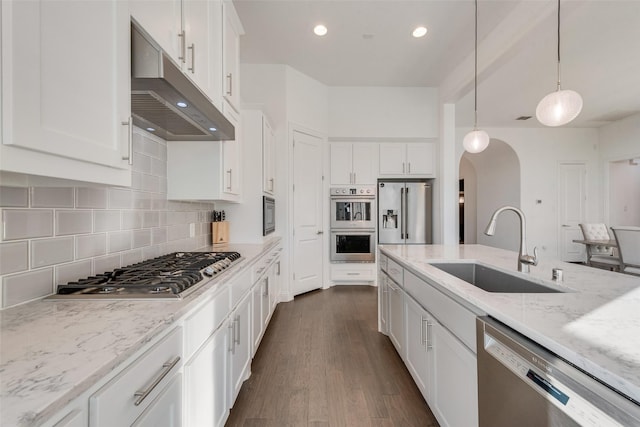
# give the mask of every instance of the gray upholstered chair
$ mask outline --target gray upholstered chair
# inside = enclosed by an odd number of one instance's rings
[[[586,244],[587,256],[587,265],[601,268],[605,268],[615,270],[619,270],[620,266],[620,259],[614,251],[613,247],[604,245],[594,245]],[[585,240],[600,240],[605,241],[611,239],[607,227],[604,223],[585,223],[579,225]]]
[[[627,274],[637,275],[640,276],[640,227],[622,226],[611,227],[617,244],[620,261],[620,271]]]

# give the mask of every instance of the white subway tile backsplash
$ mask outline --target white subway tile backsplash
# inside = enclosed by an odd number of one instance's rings
[[[173,241],[183,239],[189,237],[189,224],[178,224],[176,225],[172,225],[168,227],[168,240]]]
[[[125,230],[138,229],[142,227],[143,221],[143,211],[138,211],[132,210],[130,211],[122,211],[122,229]]]
[[[151,231],[151,241],[153,245],[157,245],[159,244],[166,243],[168,240],[168,230],[165,226],[160,228],[153,228]]]
[[[2,306],[6,307],[48,295],[53,292],[53,268],[47,268],[3,277],[2,286]]]
[[[118,232],[109,233],[108,240],[108,253],[120,252],[131,249],[131,231],[122,231]]]
[[[93,259],[94,265],[93,274],[99,274],[111,271],[122,266],[120,258],[120,254],[115,254],[96,258]]]
[[[115,188],[109,188],[109,208],[114,209],[132,209],[132,194],[131,190],[127,189]]]
[[[142,173],[147,174],[151,173],[151,164],[152,162],[151,157],[134,151],[134,161],[132,167],[133,171]]]
[[[100,233],[101,234],[96,234],[76,236],[76,259],[92,258],[106,254],[106,234]]]
[[[124,266],[130,265],[136,263],[143,261],[143,255],[142,250],[138,249],[135,250],[129,251],[128,251],[121,254],[122,264]]]
[[[158,177],[166,177],[167,175],[167,170],[166,161],[155,158],[151,158],[151,174]]]
[[[121,229],[121,211],[117,210],[95,210],[93,216],[94,214],[94,232],[116,231]]]
[[[21,242],[0,243],[0,275],[8,274],[28,270],[28,241],[19,241]]]
[[[108,201],[108,194],[107,189],[103,188],[76,188],[76,208],[83,208],[106,209]]]
[[[3,240],[14,240],[53,236],[53,210],[40,210],[6,209],[2,211],[3,231]]]
[[[91,211],[81,210],[58,210],[56,213],[56,235],[66,235],[90,233],[92,232],[92,215]]]
[[[133,231],[132,236],[132,248],[139,248],[147,246],[151,244],[151,233],[150,229],[139,230]]]
[[[62,238],[56,238],[33,240],[31,243],[31,267],[36,268],[74,261],[74,237],[64,237]]]
[[[31,190],[31,207],[70,208],[74,207],[74,188],[43,187],[33,187]]]
[[[143,215],[143,222],[142,226],[143,228],[147,228],[158,227],[159,225],[159,213],[156,211],[150,211],[148,212],[144,212]]]
[[[89,259],[81,261],[59,265],[55,267],[54,285],[66,284],[71,281],[74,281],[88,277],[92,274],[91,267],[92,261]]]
[[[27,208],[29,201],[29,189],[26,187],[16,187],[0,186],[0,207],[20,207]]]
[[[133,205],[134,209],[138,209],[147,210],[151,209],[152,203],[151,193],[138,191],[133,192]]]

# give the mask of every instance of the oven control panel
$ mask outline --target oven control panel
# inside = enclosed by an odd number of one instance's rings
[[[360,187],[334,187],[330,189],[330,194],[333,196],[375,196],[375,186],[362,186]]]

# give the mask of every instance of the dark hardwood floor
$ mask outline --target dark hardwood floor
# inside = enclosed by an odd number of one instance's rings
[[[377,288],[366,286],[337,286],[323,291],[314,291],[297,297],[291,302],[279,304],[253,361],[251,377],[243,385],[226,425],[235,426],[439,426],[388,338],[377,332]]]

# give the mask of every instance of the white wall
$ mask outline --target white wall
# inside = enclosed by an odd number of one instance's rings
[[[500,139],[513,148],[520,162],[521,174],[520,186],[521,190],[520,208],[524,211],[527,219],[527,236],[530,253],[534,246],[538,247],[541,257],[550,258],[558,258],[558,217],[557,204],[558,181],[557,176],[559,163],[565,161],[585,162],[587,169],[587,194],[586,221],[593,222],[602,221],[602,195],[598,145],[598,129],[560,128],[490,128],[486,129],[492,139]],[[458,127],[456,135],[456,150],[458,154],[456,164],[450,167],[459,167],[459,160],[463,152],[462,139],[470,129]],[[484,226],[478,220],[478,229]],[[446,197],[457,197],[451,194]]]
[[[329,87],[329,138],[439,138],[437,88],[411,87]]]
[[[610,212],[609,225],[623,225],[640,226],[640,160],[637,159],[633,161],[627,160],[616,162],[611,162],[609,171],[610,175]]]
[[[464,179],[464,244],[473,244],[477,243],[477,184],[477,176],[476,171],[471,161],[464,154],[460,161],[459,179]]]
[[[619,160],[636,157],[640,157],[640,113],[627,118],[602,127],[598,130],[599,136],[601,157],[604,161]]]
[[[321,83],[292,68],[287,66],[286,69],[286,96],[287,116],[289,123],[299,125],[320,133],[324,135],[328,135],[329,123],[329,119],[328,114],[329,110],[328,87]]]

